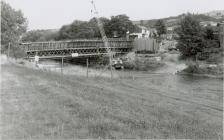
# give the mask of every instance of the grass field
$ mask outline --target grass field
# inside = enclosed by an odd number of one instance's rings
[[[1,83],[1,133],[2,139],[63,139],[86,138],[138,138],[158,138],[163,139],[167,138],[171,139],[174,138],[179,139],[183,138],[188,139],[222,139],[223,97],[222,81],[213,82],[208,80],[205,84],[197,83],[197,84],[190,82],[182,87],[178,87],[178,83],[176,83],[177,87],[171,84],[163,84],[166,83],[171,83],[172,79],[163,80],[163,76],[155,76],[151,78],[138,78],[134,80],[126,79],[87,78],[75,76],[62,76],[56,73],[43,72],[39,70],[35,70],[12,64],[2,64]],[[206,85],[210,85],[209,89]]]

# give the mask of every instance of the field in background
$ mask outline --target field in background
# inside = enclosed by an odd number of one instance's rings
[[[193,79],[181,76],[181,77],[162,75],[153,75],[143,74],[141,78],[136,78],[135,80],[127,79],[121,79],[91,78],[87,79],[81,76],[69,76],[64,75],[62,79],[61,74],[46,72],[5,63],[7,64],[2,64],[1,83],[1,104],[2,108],[1,113],[1,133],[2,139],[44,139],[57,138],[61,139],[84,138],[188,138],[195,139],[199,138],[218,139],[222,139],[223,95],[222,80],[212,79]]]

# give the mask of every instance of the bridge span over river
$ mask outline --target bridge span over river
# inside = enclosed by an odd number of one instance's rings
[[[40,59],[41,58],[62,58],[75,56],[76,57],[94,57],[98,56],[107,55],[108,54],[107,49],[104,44],[103,40],[97,39],[82,39],[84,40],[80,40],[60,41],[40,42],[31,42],[21,43],[20,45],[25,51],[27,55],[27,58],[32,58],[36,55],[38,55]],[[108,39],[109,49],[112,51],[113,55],[124,54],[128,53],[128,52],[132,51],[133,47],[133,40],[125,39],[116,39],[112,38],[114,39]]]

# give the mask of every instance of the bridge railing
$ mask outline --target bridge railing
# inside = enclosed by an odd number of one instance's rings
[[[92,48],[104,48],[104,44],[102,40],[100,39],[83,39],[81,40],[76,40],[62,41],[58,41],[40,42],[31,42],[21,43],[21,45],[27,52],[32,51],[53,50],[72,49],[76,49],[78,48],[82,49],[87,48],[85,49]],[[111,48],[128,48],[133,47],[133,40],[123,39],[118,38],[120,39],[109,38],[108,40]]]

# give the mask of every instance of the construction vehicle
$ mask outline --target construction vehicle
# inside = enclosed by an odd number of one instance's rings
[[[124,69],[123,61],[119,58],[115,59],[113,59],[112,62],[112,67],[116,69]]]

